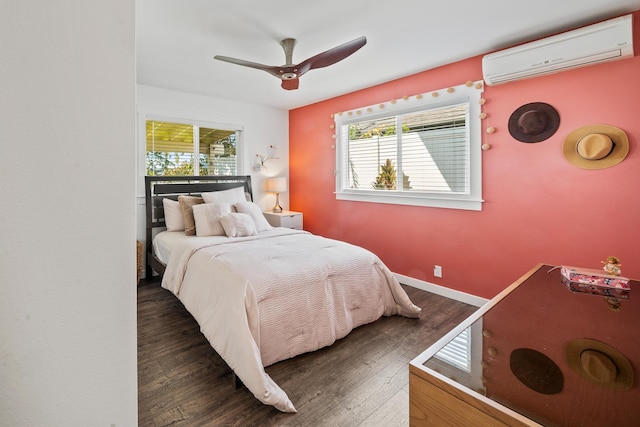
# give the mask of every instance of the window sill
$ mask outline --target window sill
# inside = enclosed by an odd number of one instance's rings
[[[393,204],[454,209],[481,211],[483,200],[441,197],[418,195],[409,195],[400,193],[392,194],[390,193],[380,194],[376,191],[366,192],[359,191],[357,192],[336,192],[336,200],[343,200],[363,202]]]

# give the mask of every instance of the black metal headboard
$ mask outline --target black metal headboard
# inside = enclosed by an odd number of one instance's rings
[[[146,227],[146,277],[150,279],[155,269],[161,276],[164,272],[165,266],[153,255],[152,242],[154,229],[165,227],[164,212],[162,198],[169,198],[175,200],[181,195],[199,195],[203,192],[220,191],[243,186],[245,191],[253,201],[251,177],[247,176],[145,176]]]

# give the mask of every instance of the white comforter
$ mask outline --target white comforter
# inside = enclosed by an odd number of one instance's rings
[[[327,346],[348,334],[353,328],[373,321],[384,315],[398,314],[409,317],[418,317],[421,309],[413,304],[390,271],[374,254],[360,247],[299,231],[282,228],[274,228],[254,236],[240,238],[212,237],[183,239],[173,250],[161,285],[173,292],[196,319],[209,342],[257,399],[286,412],[296,411],[286,394],[265,372],[264,367],[282,360]]]

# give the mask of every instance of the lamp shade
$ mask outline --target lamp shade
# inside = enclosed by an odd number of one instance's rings
[[[272,192],[278,193],[282,192],[287,191],[287,181],[286,177],[276,177],[272,178],[267,179],[267,191]]]

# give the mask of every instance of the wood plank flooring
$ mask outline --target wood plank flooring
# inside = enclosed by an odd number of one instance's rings
[[[269,366],[265,370],[286,392],[298,410],[297,414],[285,414],[258,401],[246,388],[234,389],[231,383],[231,371],[200,332],[197,324],[176,297],[159,286],[157,281],[142,281],[138,287],[138,386],[139,426],[386,426],[408,426],[408,362],[475,311],[475,307],[410,287],[404,286],[412,301],[423,309],[420,319],[410,319],[398,316],[385,317],[371,324],[356,328],[351,334],[329,347]]]

